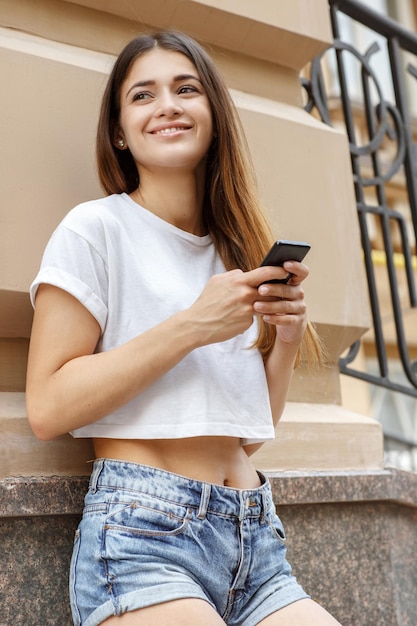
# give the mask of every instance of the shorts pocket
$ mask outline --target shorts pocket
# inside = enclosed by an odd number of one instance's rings
[[[118,498],[110,503],[105,525],[105,531],[116,531],[126,534],[152,537],[175,535],[182,533],[187,526],[192,516],[192,509],[188,507],[149,496]]]
[[[285,532],[284,527],[278,515],[274,515],[269,521],[269,525],[274,535],[278,540],[282,544],[286,544],[286,536]]]
[[[69,582],[69,587],[70,603],[74,626],[81,626],[81,616],[78,607],[76,589],[75,580],[76,582],[76,570],[80,548],[81,540],[81,532],[78,528],[75,533],[73,551],[71,560]]]

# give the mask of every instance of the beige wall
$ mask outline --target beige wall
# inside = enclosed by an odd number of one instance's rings
[[[65,213],[78,202],[100,195],[94,168],[94,134],[100,96],[113,56],[134,34],[150,27],[174,27],[186,30],[208,46],[224,74],[242,116],[257,170],[261,195],[278,237],[308,239],[313,245],[308,261],[312,271],[306,288],[311,317],[326,341],[330,359],[328,368],[313,375],[299,368],[291,388],[290,404],[278,432],[277,440],[260,459],[264,467],[301,467],[327,467],[374,467],[382,463],[381,433],[377,423],[343,411],[340,405],[340,379],[337,367],[338,356],[370,325],[346,138],[341,133],[317,122],[302,109],[302,95],[298,74],[304,65],[332,42],[326,0],[262,0],[255,3],[248,0],[212,0],[198,1],[154,0],[150,2],[91,0],[65,2],[58,0],[0,0],[0,70],[6,89],[2,99],[1,131],[5,148],[0,156],[1,185],[0,280],[0,384],[0,459],[8,451],[8,466],[0,467],[0,473],[61,473],[86,471],[82,462],[90,453],[88,446],[63,439],[73,452],[74,467],[62,462],[61,442],[46,444],[35,441],[28,428],[24,408],[24,371],[31,316],[27,292],[49,235]],[[339,445],[328,455],[321,433],[328,430]],[[301,431],[303,435],[302,455],[299,444]]]

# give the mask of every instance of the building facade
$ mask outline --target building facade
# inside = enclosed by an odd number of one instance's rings
[[[26,359],[32,312],[28,297],[28,287],[37,270],[45,243],[60,220],[77,203],[100,195],[94,164],[94,138],[98,106],[106,77],[117,52],[136,33],[149,29],[172,27],[186,30],[209,48],[224,75],[240,113],[249,140],[258,177],[260,193],[277,237],[309,240],[313,247],[308,259],[312,271],[306,287],[311,318],[327,345],[329,367],[312,376],[301,367],[296,371],[287,409],[278,429],[277,441],[263,448],[258,461],[266,468],[357,468],[382,466],[380,427],[368,417],[342,408],[338,360],[341,353],[369,327],[369,314],[346,139],[343,132],[326,127],[303,110],[299,71],[332,41],[326,0],[279,2],[264,0],[255,6],[250,1],[158,2],[114,2],[99,0],[68,2],[57,0],[2,0],[0,4],[0,62],[4,85],[2,127],[3,146],[0,168],[2,172],[0,294],[0,348],[3,355],[0,373],[0,422],[3,434],[0,467],[2,475],[83,473],[92,449],[87,442],[75,442],[68,438],[45,444],[37,441],[30,433],[25,416],[24,394]]]

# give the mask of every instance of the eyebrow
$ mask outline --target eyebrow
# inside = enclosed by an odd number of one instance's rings
[[[144,87],[151,86],[156,84],[156,80],[146,80],[142,81],[138,81],[132,85],[126,93],[126,98],[132,90],[138,87]],[[173,82],[180,82],[186,80],[192,79],[198,81],[201,85],[202,83],[199,77],[192,74],[181,74],[173,77]]]

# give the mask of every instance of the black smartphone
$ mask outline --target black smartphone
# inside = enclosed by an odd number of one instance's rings
[[[296,261],[301,262],[311,248],[310,244],[306,242],[287,240],[278,240],[273,245],[259,266],[264,266],[268,265],[273,266],[283,266],[284,262],[289,261]],[[280,283],[287,283],[291,277],[290,273],[285,279],[277,279],[265,282]]]

